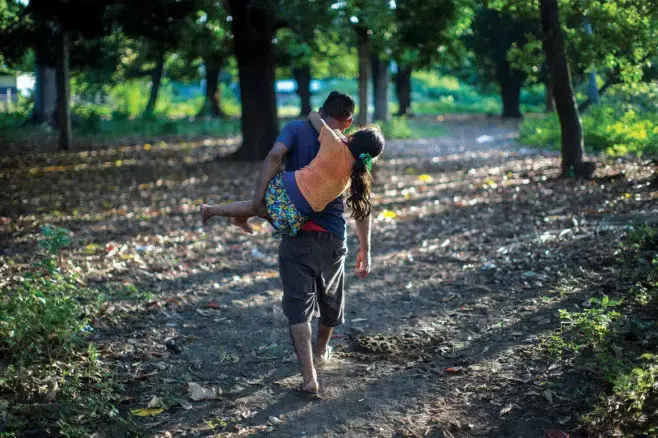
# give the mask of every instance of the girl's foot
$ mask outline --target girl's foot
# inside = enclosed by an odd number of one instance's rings
[[[214,216],[214,214],[212,214],[212,206],[206,204],[202,204],[200,211],[201,212],[202,220],[203,225],[205,226],[208,224],[208,220]]]
[[[254,233],[253,229],[248,222],[249,217],[236,217],[231,219],[231,223],[235,226],[240,228],[249,234],[253,234]]]

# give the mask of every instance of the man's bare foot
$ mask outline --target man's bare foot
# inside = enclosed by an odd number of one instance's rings
[[[253,229],[249,223],[248,222],[249,217],[236,217],[231,219],[231,224],[235,226],[240,228],[249,234],[253,234],[254,233]]]
[[[316,369],[320,369],[327,365],[332,360],[333,356],[333,350],[331,346],[327,346],[323,354],[314,353],[313,358],[313,364]]]
[[[211,206],[206,204],[202,204],[200,211],[201,212],[202,220],[203,225],[205,226],[208,224],[208,220],[213,216],[210,211],[211,207]]]
[[[306,383],[302,383],[298,385],[298,391],[305,394],[318,394],[319,390],[319,385],[317,381],[313,381],[313,382]]]

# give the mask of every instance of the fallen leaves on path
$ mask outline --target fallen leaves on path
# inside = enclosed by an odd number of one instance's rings
[[[615,251],[616,240],[635,217],[656,217],[655,165],[645,160],[599,160],[598,177],[592,181],[556,179],[560,168],[556,155],[522,150],[511,140],[477,143],[477,136],[502,137],[510,128],[488,119],[475,126],[452,126],[456,133],[447,139],[391,142],[376,171],[373,202],[373,274],[365,283],[348,276],[347,326],[333,335],[341,365],[320,376],[329,398],[321,413],[293,396],[299,378],[280,303],[276,242],[267,223],[259,221],[255,237],[246,236],[221,219],[202,229],[197,209],[202,202],[226,202],[250,197],[258,165],[217,161],[218,148],[212,144],[173,145],[37,155],[22,159],[3,158],[0,189],[9,195],[0,207],[0,287],[10,287],[31,266],[35,232],[46,222],[71,229],[73,243],[65,268],[100,290],[106,299],[94,328],[102,360],[115,362],[128,391],[123,403],[167,402],[169,408],[156,425],[135,417],[141,431],[186,435],[220,433],[230,436],[268,431],[365,435],[404,432],[413,437],[444,429],[456,436],[518,436],[515,426],[540,416],[565,431],[575,424],[578,412],[548,382],[574,386],[563,364],[547,364],[535,357],[538,335],[558,326],[557,309],[573,300],[579,306],[586,298],[579,295],[589,285],[613,289],[612,273],[601,274],[593,268]],[[157,404],[130,411],[134,417],[158,415],[165,410]],[[562,280],[569,269],[577,269],[581,276],[567,286]],[[358,243],[350,236],[349,267]],[[286,421],[272,421],[281,412]],[[541,424],[531,430],[543,435]],[[220,395],[217,385],[230,390]]]

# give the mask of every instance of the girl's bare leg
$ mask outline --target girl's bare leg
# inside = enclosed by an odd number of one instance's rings
[[[252,201],[248,201],[238,201],[227,204],[215,206],[203,204],[201,208],[201,213],[204,225],[206,225],[209,219],[216,216],[232,217],[231,223],[247,232],[247,233],[252,234],[253,230],[248,223],[249,218],[256,215],[256,211],[254,210]]]

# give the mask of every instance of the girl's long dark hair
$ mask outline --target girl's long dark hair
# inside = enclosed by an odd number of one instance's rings
[[[351,217],[359,221],[366,219],[371,214],[371,203],[370,199],[371,191],[371,176],[366,163],[361,157],[362,154],[369,154],[373,161],[381,154],[385,143],[384,138],[379,127],[373,125],[362,128],[357,131],[350,137],[349,146],[351,152],[355,159],[352,170],[349,196],[346,202],[352,211]]]

